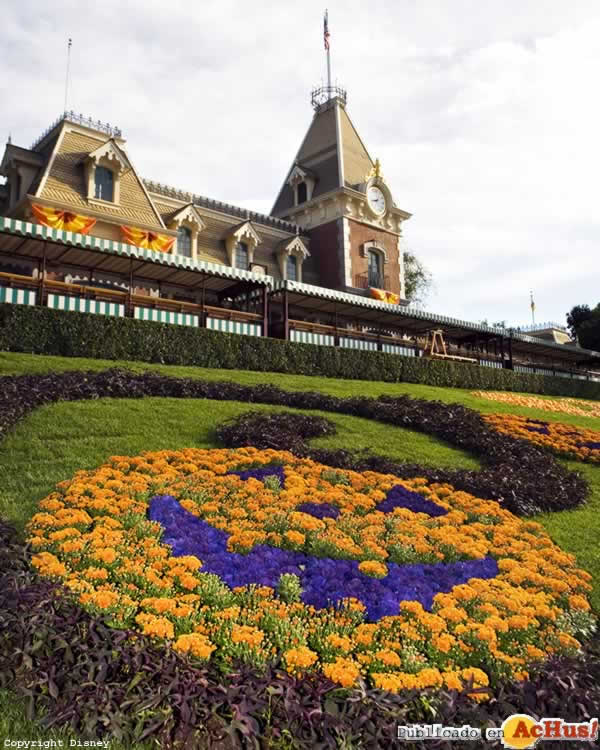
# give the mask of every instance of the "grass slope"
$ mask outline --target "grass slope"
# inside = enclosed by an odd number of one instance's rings
[[[135,372],[150,371],[172,376],[221,381],[233,381],[247,385],[259,385],[267,382],[287,390],[318,391],[339,397],[360,396],[376,397],[380,395],[398,396],[406,394],[412,397],[438,400],[449,403],[460,403],[484,413],[513,413],[553,421],[559,421],[600,430],[600,418],[574,416],[496,402],[473,396],[466,390],[405,383],[390,383],[339,379],[237,370],[229,370],[150,364],[138,362],[87,359],[0,352],[0,375],[38,374],[74,370],[102,370],[112,367],[123,367]],[[539,398],[552,398],[538,395]]]
[[[9,519],[22,529],[41,498],[50,492],[58,481],[71,477],[78,469],[95,467],[114,454],[136,454],[144,450],[175,449],[192,446],[209,448],[217,445],[215,431],[217,424],[248,409],[244,403],[151,398],[142,400],[106,400],[55,404],[37,410],[19,425],[0,445],[0,464],[3,480],[0,490],[0,516]],[[268,382],[290,390],[313,390],[339,396],[402,395],[460,403],[485,413],[506,412],[600,429],[600,419],[559,414],[494,402],[474,397],[465,391],[408,384],[392,384],[337,380],[314,377],[205,369],[0,353],[0,375],[43,373],[70,370],[100,370],[118,365],[138,372],[150,370],[175,376],[239,382],[250,385]],[[313,441],[313,445],[356,450],[365,448],[392,458],[436,465],[475,468],[479,465],[473,457],[422,434],[350,416],[324,414],[337,425],[338,435]],[[580,566],[591,572],[596,583],[592,598],[594,609],[600,612],[600,549],[597,544],[600,527],[600,467],[568,462],[569,467],[583,472],[590,482],[592,493],[587,504],[578,510],[542,515],[538,519],[562,548],[576,555]],[[26,704],[6,690],[0,690],[0,738],[33,737],[43,739],[71,739],[73,735],[46,731],[24,717]],[[250,405],[252,409],[273,410],[270,406]],[[112,750],[121,750],[122,745],[112,742]]]

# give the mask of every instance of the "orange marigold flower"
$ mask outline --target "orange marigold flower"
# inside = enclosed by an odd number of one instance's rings
[[[180,635],[173,645],[174,649],[182,653],[189,653],[203,660],[208,660],[216,647],[211,642],[205,635],[196,632],[190,634]]]
[[[231,639],[233,643],[245,643],[254,647],[259,647],[264,638],[264,632],[257,628],[245,625],[234,625],[231,634]]]
[[[347,688],[352,687],[356,682],[360,675],[360,668],[353,660],[338,657],[335,662],[323,664],[323,672],[327,678]]]
[[[388,573],[388,569],[385,563],[373,560],[369,560],[360,562],[358,568],[362,573],[370,577],[381,578],[385,577]]]

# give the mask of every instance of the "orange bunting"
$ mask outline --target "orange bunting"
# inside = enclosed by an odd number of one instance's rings
[[[32,210],[36,218],[40,224],[59,230],[63,230],[83,234],[88,234],[91,229],[95,226],[97,220],[92,218],[62,210],[45,207],[36,204],[32,204]]]
[[[375,288],[371,288],[370,292],[372,297],[377,300],[385,302],[389,304],[399,304],[400,299],[399,295],[383,290]]]
[[[124,238],[127,243],[134,245],[138,247],[166,253],[170,253],[175,242],[175,238],[136,228],[125,226],[121,226],[121,231]]]

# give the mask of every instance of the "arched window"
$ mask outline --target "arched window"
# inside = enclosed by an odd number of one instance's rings
[[[95,198],[112,202],[114,199],[114,177],[112,171],[104,167],[96,167],[95,172]]]
[[[190,229],[184,226],[180,226],[177,233],[177,254],[190,257],[192,256],[192,237]]]
[[[382,268],[381,267],[382,256],[379,252],[372,250],[368,250],[368,282],[370,287],[379,288],[383,288]]]
[[[235,248],[235,267],[239,269],[245,270],[249,270],[249,265],[248,248],[247,244],[241,242],[237,242]]]
[[[286,277],[288,280],[297,281],[298,277],[297,270],[298,272],[297,260],[296,256],[292,255],[288,255],[286,263]]]
[[[297,187],[297,198],[298,204],[302,203],[307,201],[307,186],[306,182],[300,182]]]

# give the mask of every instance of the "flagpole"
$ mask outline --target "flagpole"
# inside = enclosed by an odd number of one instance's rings
[[[535,305],[533,297],[533,292],[531,289],[530,294],[530,303],[532,318],[532,324],[535,325]]]
[[[328,97],[331,92],[331,72],[330,49],[329,39],[328,22],[328,11],[326,8],[324,19],[324,37],[326,53],[327,63],[327,77]]]
[[[64,107],[63,112],[67,112],[68,89],[69,81],[70,63],[70,59],[72,43],[72,39],[70,37],[68,40],[67,63],[65,83],[65,88]]]
[[[330,50],[330,45],[328,45],[327,50],[327,67],[328,87],[330,91],[331,89],[331,71]],[[328,16],[328,12],[326,10],[326,16]]]

